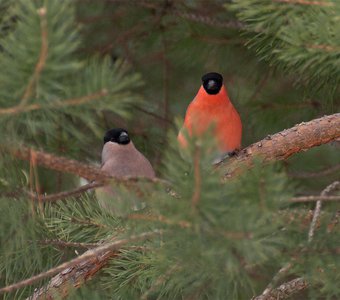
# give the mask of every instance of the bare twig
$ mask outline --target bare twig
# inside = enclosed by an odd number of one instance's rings
[[[105,228],[109,227],[107,225],[96,222],[92,219],[81,219],[74,217],[73,216],[70,220],[70,222],[72,222],[76,224],[80,224],[88,226],[94,226],[100,228]]]
[[[34,72],[31,78],[30,79],[20,103],[17,107],[23,107],[27,102],[32,93],[33,87],[37,82],[46,62],[48,53],[48,36],[46,12],[46,7],[40,7],[42,8],[38,9],[38,14],[40,18],[41,40],[41,47],[38,61],[35,67]]]
[[[279,286],[278,288],[272,289],[266,294],[262,294],[262,295],[252,298],[252,300],[280,300],[287,299],[293,295],[301,291],[305,290],[308,286],[308,284],[304,278],[296,278]]]
[[[102,182],[94,182],[92,183],[86,184],[78,188],[71,190],[49,195],[37,195],[33,193],[32,192],[28,193],[31,198],[35,200],[38,200],[44,202],[53,202],[61,199],[65,199],[65,198],[77,196],[89,190],[97,188],[102,186],[106,183]]]
[[[286,159],[294,154],[301,152],[320,145],[328,143],[340,137],[340,113],[337,113],[307,122],[300,123],[289,129],[284,130],[274,135],[269,135],[264,139],[251,145],[240,151],[240,153],[234,157],[226,159],[222,162],[216,165],[216,169],[223,172],[222,178],[225,180],[236,175],[241,173],[245,169],[251,169],[254,165],[254,159],[258,158],[258,160],[264,164],[275,161]]]
[[[178,10],[179,9],[174,9],[171,13],[182,18],[188,20],[195,22],[200,23],[214,27],[223,28],[240,29],[244,29],[245,25],[239,21],[237,20],[224,21],[212,18],[193,11],[190,12]]]
[[[304,0],[274,0],[274,2],[282,3],[295,4],[303,5],[320,6],[327,6],[329,7],[334,6],[334,3],[327,1],[322,1]]]
[[[20,105],[12,107],[0,109],[0,115],[15,114],[24,112],[28,112],[43,109],[48,109],[61,108],[73,106],[82,105],[84,104],[103,97],[107,95],[108,95],[108,91],[106,89],[102,89],[101,91],[91,94],[76,98],[72,98],[56,102],[43,105],[37,103],[24,106],[20,106]]]
[[[313,217],[308,234],[308,241],[311,242],[313,238],[315,229],[320,215],[322,202],[321,200],[318,200],[316,204],[316,207],[314,211]],[[324,189],[321,193],[320,195],[323,197],[329,195],[333,190],[337,189],[340,185],[340,181],[335,181]]]
[[[327,52],[337,52],[337,54],[340,50],[340,47],[331,45],[323,44],[309,44],[304,46],[309,49],[321,50]]]
[[[129,214],[128,219],[134,220],[138,220],[150,222],[159,222],[168,225],[174,225],[187,229],[192,228],[194,227],[192,223],[183,220],[177,221],[172,220],[162,215],[156,215],[136,214]],[[235,240],[248,239],[252,239],[254,235],[250,232],[244,232],[230,231],[211,229],[206,228],[203,230],[209,234],[217,235],[224,238],[229,239]]]
[[[4,287],[0,289],[0,294],[10,292],[22,288],[26,286],[31,285],[40,280],[51,276],[64,270],[72,267],[78,264],[81,264],[89,259],[94,258],[108,251],[116,250],[121,247],[129,243],[141,240],[144,240],[161,233],[158,229],[154,231],[147,232],[137,235],[133,235],[125,239],[118,240],[104,244],[96,248],[92,249],[77,257],[56,267],[27,279],[8,286]]]
[[[16,149],[9,147],[5,145],[0,145],[0,148],[5,151],[10,153],[12,156],[22,160],[30,161],[30,156],[32,152],[36,155],[36,163],[41,166],[54,170],[77,175],[86,179],[90,181],[96,180],[96,182],[104,181],[105,183],[109,183],[110,180],[121,183],[145,182],[149,182],[162,184],[167,185],[172,185],[168,181],[159,178],[135,177],[131,176],[119,177],[114,177],[109,175],[98,167],[92,165],[88,165],[75,160],[65,158],[41,151],[32,150],[31,148],[22,147]]]
[[[300,203],[311,202],[320,201],[327,202],[336,201],[340,201],[340,196],[323,196],[319,195],[321,196],[308,196],[294,197],[289,200],[290,202],[295,203]]]
[[[48,239],[44,240],[39,240],[38,243],[43,245],[56,246],[60,248],[66,248],[70,247],[75,248],[86,248],[86,249],[98,247],[100,245],[97,243],[89,243],[73,242],[69,242],[57,239],[58,240],[51,240]]]

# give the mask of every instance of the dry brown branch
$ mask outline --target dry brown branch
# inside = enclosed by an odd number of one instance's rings
[[[138,220],[150,222],[157,222],[168,225],[175,225],[185,229],[194,228],[193,224],[187,221],[182,220],[178,221],[174,221],[165,217],[166,216],[160,215],[155,215],[135,214],[129,214],[128,219],[134,220]],[[215,230],[210,230],[206,228],[207,229],[205,229],[208,234],[218,235],[227,239],[237,240],[246,239],[252,239],[254,235],[250,232],[245,232],[229,231],[219,230],[213,229]]]
[[[245,25],[239,21],[237,20],[224,21],[212,18],[208,16],[202,15],[201,13],[191,12],[181,11],[177,9],[175,9],[171,11],[172,14],[180,17],[187,20],[191,21],[208,25],[214,27],[223,28],[240,29],[244,29]]]
[[[70,197],[74,197],[79,195],[91,189],[94,189],[100,187],[104,185],[104,182],[96,182],[92,183],[86,184],[78,188],[71,190],[49,195],[37,195],[31,192],[28,192],[28,194],[32,199],[41,201],[42,202],[52,202]]]
[[[85,264],[86,267],[86,261],[93,259],[97,259],[98,256],[103,255],[108,252],[112,252],[129,243],[147,239],[153,236],[157,235],[161,233],[158,229],[153,231],[147,232],[137,235],[133,235],[125,239],[118,240],[111,242],[109,242],[90,250],[79,256],[73,259],[47,271],[39,274],[27,279],[8,286],[4,287],[0,289],[0,293],[6,293],[22,288],[26,286],[31,285],[38,281],[51,276],[60,272],[64,273],[75,267],[75,265]]]
[[[316,207],[314,211],[313,217],[308,234],[308,242],[311,242],[313,238],[317,222],[319,218],[321,211],[322,200],[318,200],[316,204]],[[336,181],[326,187],[321,193],[320,196],[325,197],[323,196],[328,196],[329,194],[340,186],[340,181]]]
[[[224,180],[241,173],[245,169],[251,169],[254,165],[254,160],[256,158],[264,164],[279,160],[283,160],[295,154],[323,144],[328,143],[340,137],[340,113],[326,116],[307,122],[300,123],[289,129],[287,129],[273,135],[269,135],[264,139],[251,145],[244,149],[236,156],[225,160],[217,165],[216,164],[216,169],[222,171]]]
[[[311,49],[321,50],[327,52],[337,52],[337,54],[340,50],[340,47],[335,46],[331,45],[323,44],[319,45],[313,44],[309,44],[305,46],[306,48]]]
[[[72,217],[70,220],[70,222],[77,224],[81,224],[87,226],[92,226],[100,228],[108,228],[108,226],[107,225],[96,222],[92,219],[86,219],[88,220],[83,219],[75,218],[77,217]]]
[[[80,177],[82,177],[90,181],[96,180],[104,180],[109,178],[109,176],[101,171],[98,167],[85,164],[75,160],[69,159],[40,151],[36,151],[29,148],[23,147],[16,149],[3,147],[4,150],[9,152],[13,156],[19,159],[29,161],[31,152],[35,153],[36,159],[37,164],[43,167],[54,170],[62,172],[74,174]]]
[[[107,95],[108,95],[108,91],[106,89],[102,89],[101,91],[91,94],[76,98],[72,98],[56,102],[43,105],[37,103],[29,105],[23,106],[20,105],[12,107],[0,109],[0,115],[16,114],[24,112],[28,112],[43,109],[48,109],[61,108],[73,106],[82,105],[84,104],[103,97]]]
[[[158,178],[134,177],[129,176],[123,177],[116,177],[110,176],[106,173],[102,171],[99,167],[82,163],[78,161],[54,155],[46,152],[33,150],[29,148],[25,147],[20,147],[20,149],[16,149],[9,147],[4,146],[6,145],[0,145],[1,149],[5,151],[10,153],[13,157],[23,160],[29,161],[32,153],[34,153],[37,165],[50,169],[62,172],[73,174],[86,179],[90,181],[96,180],[99,186],[101,181],[107,183],[111,181],[122,183],[142,182],[143,181],[162,184],[167,185],[171,185],[168,181]]]
[[[321,196],[308,196],[294,197],[290,199],[290,202],[295,203],[300,203],[311,202],[320,201],[327,202],[336,201],[340,201],[340,196],[323,196],[319,195]]]
[[[35,67],[33,75],[32,75],[26,88],[24,94],[18,107],[24,107],[32,93],[33,88],[34,86],[38,81],[40,75],[45,65],[47,59],[48,53],[48,34],[46,14],[46,7],[42,7],[37,11],[40,18],[41,40],[41,47],[38,61]]]
[[[280,300],[287,299],[293,295],[299,292],[304,290],[308,287],[308,283],[306,282],[304,278],[297,278],[278,286],[280,287],[270,290],[267,294],[263,294],[259,296],[252,298],[252,300]]]
[[[329,7],[334,6],[334,3],[327,1],[322,1],[304,0],[274,0],[274,2],[283,3],[294,4],[305,5],[324,6]]]
[[[77,248],[84,248],[88,249],[97,247],[100,245],[97,243],[87,243],[73,242],[69,242],[57,239],[58,240],[51,240],[47,239],[45,240],[39,240],[38,243],[42,245],[55,246],[56,246],[60,248],[66,248],[70,247]]]

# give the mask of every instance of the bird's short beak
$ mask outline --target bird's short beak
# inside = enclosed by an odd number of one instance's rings
[[[214,80],[209,80],[207,84],[207,88],[210,90],[214,90],[218,88],[217,82]]]
[[[119,137],[118,140],[119,143],[122,144],[128,144],[130,141],[130,139],[127,133],[123,132],[122,132]]]

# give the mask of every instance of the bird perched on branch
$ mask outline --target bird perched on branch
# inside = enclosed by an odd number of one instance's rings
[[[242,125],[240,117],[230,100],[228,96],[227,91],[223,83],[223,77],[218,73],[207,73],[202,78],[202,84],[197,94],[193,100],[189,105],[187,109],[183,126],[179,133],[178,138],[180,144],[183,148],[187,146],[187,140],[184,131],[186,131],[189,137],[193,136],[198,137],[206,133],[209,128],[213,127],[213,131],[212,131],[218,147],[217,152],[222,155],[234,153],[241,148]]]
[[[140,177],[153,178],[155,177],[155,173],[150,163],[144,155],[137,150],[130,138],[127,130],[120,128],[116,128],[107,131],[104,137],[104,144],[102,152],[102,163],[101,170],[114,177]],[[124,202],[124,197],[121,190],[122,186],[115,184],[115,186],[107,185],[101,188],[97,189],[96,194],[101,206],[113,212],[117,215],[121,215],[130,209],[137,209],[140,205],[139,201],[135,199],[129,203]],[[124,192],[128,192],[126,188]]]

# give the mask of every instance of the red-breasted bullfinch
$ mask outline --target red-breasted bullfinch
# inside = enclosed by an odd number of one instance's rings
[[[189,105],[187,109],[183,126],[179,133],[178,138],[179,142],[182,147],[186,147],[187,141],[183,133],[184,128],[187,131],[189,136],[194,136],[198,137],[205,133],[210,127],[214,127],[214,137],[217,141],[218,151],[220,154],[233,153],[241,148],[242,125],[240,117],[230,100],[228,96],[227,91],[223,83],[223,76],[217,73],[207,73],[202,78],[202,84],[197,94],[194,99]]]

